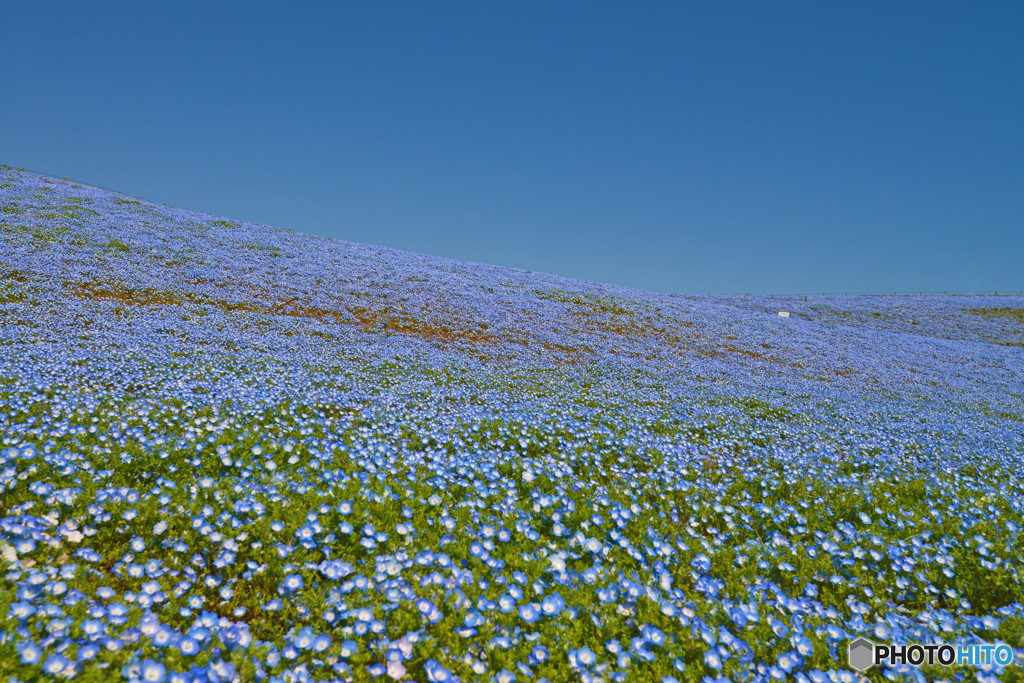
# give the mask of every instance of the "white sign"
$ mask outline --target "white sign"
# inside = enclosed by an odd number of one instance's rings
[[[778,314],[779,317],[788,318],[790,317],[790,312],[786,311],[779,311]]]

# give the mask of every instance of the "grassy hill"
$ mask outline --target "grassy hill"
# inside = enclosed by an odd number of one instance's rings
[[[1021,582],[1024,430],[1024,297],[1001,296],[700,297],[655,293],[339,241],[166,207],[112,192],[2,167],[0,176],[0,536],[6,573],[0,585],[0,674],[19,680],[65,675],[80,680],[518,680],[855,680],[845,649],[859,635],[877,642],[985,642],[1024,646]],[[954,677],[948,668],[923,666],[925,679]],[[875,667],[868,677],[915,674]]]

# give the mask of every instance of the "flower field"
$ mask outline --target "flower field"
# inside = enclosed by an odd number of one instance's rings
[[[1024,541],[1024,298],[1016,296],[692,297],[653,293],[334,240],[195,213],[4,167],[0,172],[0,675],[4,680],[161,681],[713,681],[1014,680],[1024,675]],[[1005,643],[1014,647],[1018,664],[849,669],[846,646],[860,635],[878,643]]]

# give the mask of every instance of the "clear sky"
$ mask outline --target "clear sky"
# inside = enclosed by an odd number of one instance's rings
[[[887,2],[341,2],[337,3],[117,2],[7,2],[0,18],[0,163],[93,184],[175,206],[351,240],[656,290],[689,293],[895,292],[1024,290],[1024,2]]]

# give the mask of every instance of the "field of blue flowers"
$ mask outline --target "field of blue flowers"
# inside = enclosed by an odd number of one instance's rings
[[[658,294],[339,241],[189,212],[5,167],[0,170],[0,675],[4,680],[149,681],[706,681],[1011,680],[1023,667],[875,667],[862,676],[847,666],[846,646],[860,635],[876,642],[1008,643],[1024,660],[1024,518],[1024,298],[1011,296],[692,297]]]

